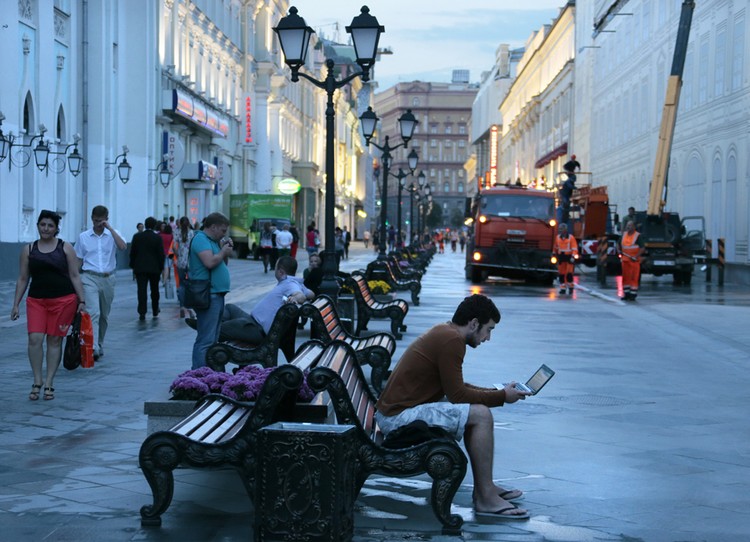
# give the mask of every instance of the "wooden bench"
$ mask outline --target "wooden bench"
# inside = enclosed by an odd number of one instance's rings
[[[255,403],[239,402],[222,395],[212,394],[200,400],[191,414],[168,430],[153,433],[147,437],[140,448],[139,465],[153,493],[153,503],[141,507],[141,525],[146,526],[161,526],[161,516],[170,506],[174,491],[173,470],[179,466],[198,468],[231,467],[238,471],[248,493],[252,500],[254,487],[257,430],[276,421],[288,419],[288,413],[293,411],[294,398],[303,381],[303,370],[307,370],[326,356],[325,347],[320,341],[309,341],[300,346],[292,363],[280,366],[269,375]]]
[[[419,305],[419,294],[421,290],[421,285],[420,281],[415,279],[403,280],[397,279],[394,274],[390,262],[386,260],[377,260],[368,264],[365,275],[366,280],[383,280],[395,291],[410,291],[411,295],[412,303],[417,306]]]
[[[294,359],[297,324],[299,317],[299,307],[292,303],[286,303],[280,307],[263,342],[254,344],[226,337],[220,337],[220,341],[209,347],[206,356],[206,362],[208,366],[217,371],[225,371],[226,364],[231,362],[241,367],[250,364],[260,364],[267,368],[277,366],[279,350],[283,353],[287,361]]]
[[[424,274],[424,270],[414,265],[414,264],[406,254],[403,254],[400,258],[394,255],[390,256],[388,260],[395,277],[400,280],[416,280],[421,282],[422,277]]]
[[[403,322],[409,308],[408,303],[402,299],[396,299],[390,302],[382,303],[375,300],[366,281],[362,275],[352,274],[346,281],[347,286],[353,290],[357,308],[357,323],[355,334],[359,335],[362,331],[367,330],[367,324],[371,318],[391,318],[391,333],[399,340],[403,338],[402,332],[408,328]]]
[[[357,359],[361,365],[371,365],[370,383],[377,394],[381,392],[388,375],[392,357],[396,349],[396,340],[392,334],[384,332],[375,333],[369,336],[360,338],[347,332],[342,325],[334,304],[330,297],[321,294],[313,300],[304,303],[300,309],[301,315],[311,319],[311,338],[319,339],[327,344],[335,340],[344,341],[354,349]]]
[[[321,359],[308,375],[307,382],[314,392],[327,391],[331,399],[338,424],[352,425],[356,427],[356,490],[358,494],[368,477],[372,474],[400,477],[408,477],[427,473],[432,478],[431,505],[434,513],[447,532],[456,533],[464,522],[459,514],[451,514],[451,503],[467,471],[467,459],[456,441],[449,435],[404,448],[394,449],[382,446],[383,436],[375,422],[376,400],[371,393],[354,353],[348,344],[334,340],[328,348],[335,347],[336,351],[325,359]]]

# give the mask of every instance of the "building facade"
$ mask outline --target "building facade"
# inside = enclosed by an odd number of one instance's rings
[[[0,33],[3,79],[0,83],[0,126],[7,151],[0,166],[0,213],[0,278],[16,276],[19,247],[36,238],[35,221],[41,209],[53,209],[62,215],[60,238],[75,242],[79,232],[90,227],[90,210],[97,205],[107,205],[113,225],[129,240],[144,217],[188,216],[193,222],[216,210],[229,215],[229,195],[243,193],[275,193],[281,180],[292,178],[300,182],[301,190],[294,197],[294,217],[301,227],[313,221],[323,229],[325,178],[325,91],[304,80],[292,83],[272,27],[289,11],[289,0],[3,0],[4,25]],[[366,196],[366,152],[358,132],[359,99],[371,100],[370,86],[356,82],[335,94],[335,129],[338,224],[356,228],[357,211]],[[335,55],[337,74],[356,68],[352,60],[314,36],[305,70],[322,80],[325,76],[325,56]],[[46,169],[36,168],[33,150],[43,141],[51,151]],[[65,161],[74,150],[84,157],[80,174],[74,175]],[[132,168],[126,179],[121,176],[123,160]]]
[[[403,148],[396,150],[390,172],[395,173],[400,169],[409,172],[407,157],[412,147],[419,154],[419,166],[432,190],[433,205],[439,205],[443,212],[443,223],[448,226],[454,217],[462,224],[469,179],[463,166],[470,155],[470,141],[471,109],[479,86],[465,82],[434,83],[416,81],[405,83],[400,83],[375,95],[375,110],[381,120],[380,145],[386,135],[390,137],[391,145],[401,142],[397,119],[410,109],[419,122],[408,149]],[[381,197],[388,197],[388,221],[395,224],[398,212],[398,182],[389,178],[388,192]],[[401,199],[402,231],[409,233],[409,228],[404,227],[410,211],[414,210],[414,217],[409,217],[409,225],[416,221],[416,206],[411,203],[409,192],[403,192]],[[416,181],[410,177],[407,180],[407,186]]]

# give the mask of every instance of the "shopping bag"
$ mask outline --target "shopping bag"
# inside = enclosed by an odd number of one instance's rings
[[[81,314],[80,334],[81,354],[81,367],[86,368],[94,368],[94,363],[93,354],[94,346],[93,327],[90,315],[86,312],[82,312]]]
[[[168,274],[167,279],[164,284],[165,294],[165,299],[174,299],[175,295],[175,285],[173,280],[172,271],[172,267],[171,264],[168,268]]]
[[[80,336],[81,314],[77,312],[74,317],[74,319],[70,329],[70,333],[67,337],[65,342],[63,354],[63,365],[66,370],[74,370],[81,365],[81,347]]]

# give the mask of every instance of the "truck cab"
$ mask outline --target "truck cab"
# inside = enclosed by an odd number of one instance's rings
[[[491,274],[511,278],[519,278],[549,284],[554,280],[557,271],[551,260],[556,232],[555,207],[554,195],[550,192],[518,186],[496,186],[482,191],[472,201],[471,215],[473,231],[468,239],[465,270],[466,278],[475,283],[481,282]]]

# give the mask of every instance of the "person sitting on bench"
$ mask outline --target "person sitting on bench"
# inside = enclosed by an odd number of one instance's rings
[[[276,286],[248,313],[235,304],[227,304],[223,313],[219,341],[236,340],[252,344],[257,344],[263,341],[269,331],[278,310],[285,303],[293,303],[302,304],[305,300],[314,298],[314,293],[303,285],[302,281],[295,276],[297,269],[297,261],[290,256],[283,256],[278,259],[275,269],[275,276],[278,282]]]

